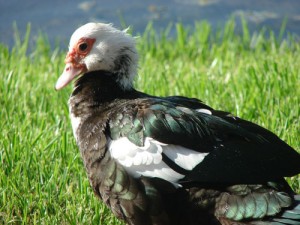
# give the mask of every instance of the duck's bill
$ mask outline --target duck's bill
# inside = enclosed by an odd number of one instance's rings
[[[79,67],[74,67],[72,63],[67,63],[64,70],[62,74],[57,81],[55,87],[56,90],[59,90],[63,88],[69,84],[76,76],[80,75],[83,71],[83,69]]]

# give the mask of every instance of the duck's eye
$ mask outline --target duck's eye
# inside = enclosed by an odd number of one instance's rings
[[[87,50],[88,46],[88,44],[84,42],[80,44],[79,45],[78,47],[80,51],[83,52]]]

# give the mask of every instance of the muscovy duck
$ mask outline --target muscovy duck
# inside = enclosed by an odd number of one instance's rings
[[[269,131],[257,125],[222,111],[215,110],[196,99],[178,96],[164,97],[153,96],[134,90],[133,79],[137,72],[138,56],[134,38],[125,32],[117,29],[111,25],[99,23],[89,23],[77,29],[71,37],[68,53],[65,60],[66,66],[55,87],[58,91],[75,79],[74,89],[69,100],[69,106],[73,132],[80,150],[90,183],[95,194],[109,207],[116,217],[132,225],[170,224],[199,225],[218,225],[249,224],[264,225],[300,224],[300,195],[295,194],[283,178],[300,174],[300,155],[295,150]]]

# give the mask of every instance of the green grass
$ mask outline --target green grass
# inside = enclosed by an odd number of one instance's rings
[[[24,42],[16,35],[16,45],[10,50],[5,45],[0,45],[0,112],[1,116],[0,125],[1,129],[0,138],[0,224],[120,224],[94,196],[89,185],[79,153],[73,138],[68,113],[67,102],[71,86],[59,92],[54,91],[54,85],[64,66],[64,51],[57,49],[51,50],[46,38],[41,36],[36,40],[36,46],[29,51],[27,47],[30,36],[28,31]],[[299,104],[300,88],[300,44],[291,37],[286,39],[278,38],[271,32],[264,29],[251,35],[245,22],[242,35],[235,34],[235,24],[231,21],[224,27],[213,33],[211,26],[205,22],[195,24],[195,32],[176,24],[177,36],[172,39],[168,38],[168,28],[158,38],[150,25],[137,41],[140,54],[140,67],[136,85],[138,89],[155,95],[184,95],[198,98],[215,108],[224,110],[259,124],[273,131],[289,144],[299,151],[300,143],[299,139],[300,109]],[[300,193],[300,178],[287,179],[296,191]]]

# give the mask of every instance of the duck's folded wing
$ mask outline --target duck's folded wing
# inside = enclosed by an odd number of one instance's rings
[[[156,176],[157,171],[169,170],[175,173],[165,172],[172,177],[171,181],[178,180],[179,183],[189,182],[208,183],[255,183],[278,179],[287,176],[292,176],[300,172],[300,155],[272,133],[256,125],[238,118],[229,117],[224,114],[210,109],[196,110],[164,100],[152,99],[139,99],[133,101],[125,106],[120,106],[119,110],[113,114],[109,122],[110,136],[115,146],[120,145],[113,150],[126,152],[128,158],[132,155],[132,161],[125,161],[128,165],[138,164],[143,171],[156,171],[156,173],[140,173],[145,176]],[[147,158],[152,158],[161,163],[145,163]],[[124,145],[123,149],[119,146]],[[137,168],[131,168],[133,171]]]

